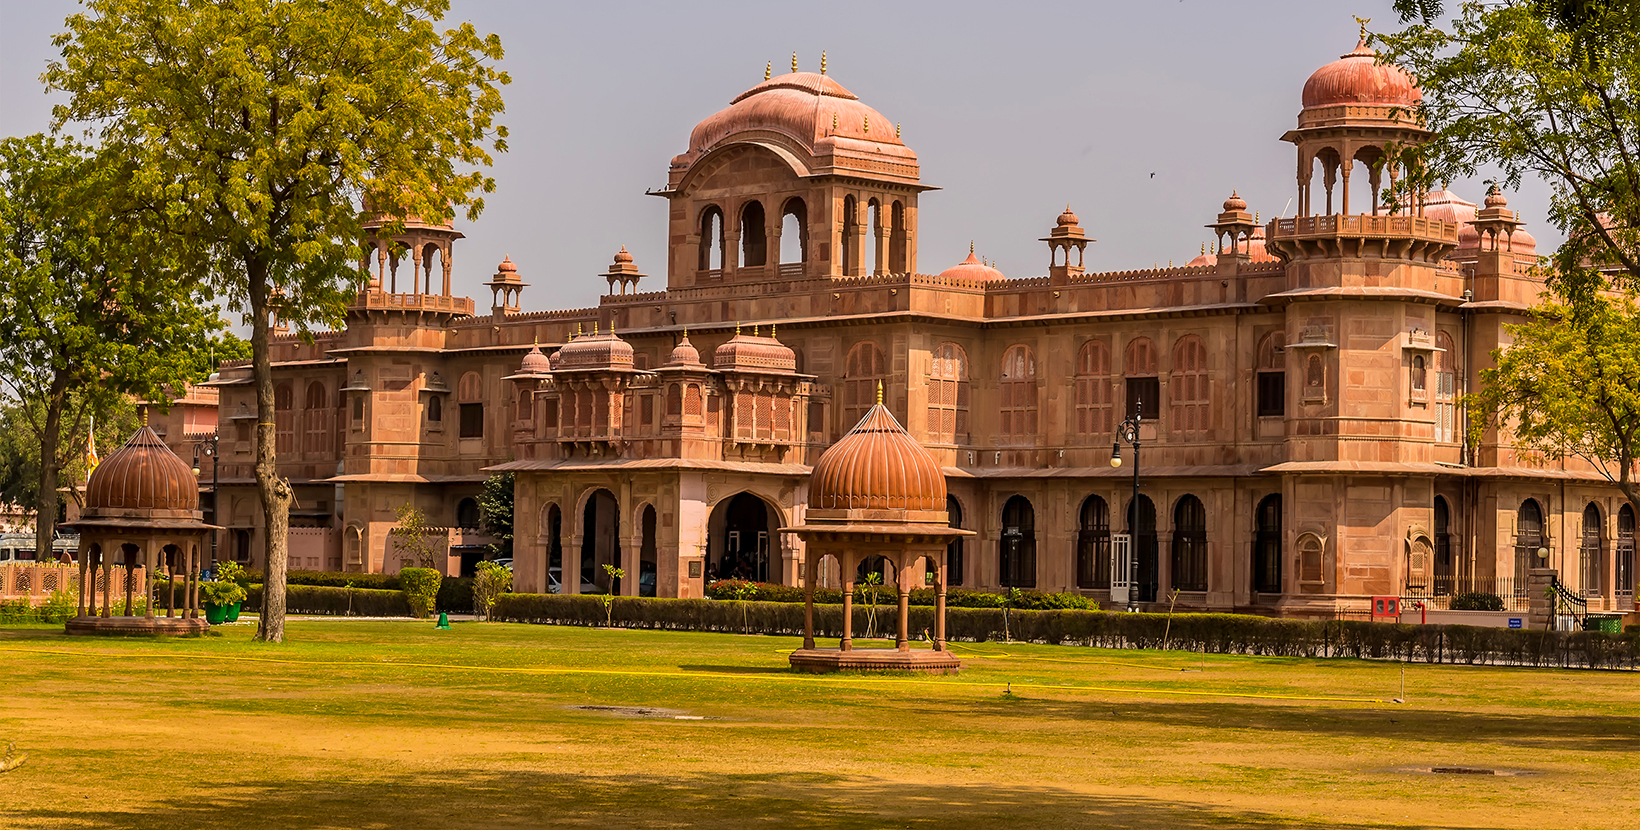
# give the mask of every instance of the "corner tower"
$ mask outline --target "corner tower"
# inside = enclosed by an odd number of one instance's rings
[[[687,152],[672,158],[667,187],[656,194],[670,199],[668,286],[673,289],[704,285],[915,272],[917,197],[923,190],[916,154],[900,141],[899,127],[824,73],[798,72],[794,55],[791,74],[767,78],[694,127]]]

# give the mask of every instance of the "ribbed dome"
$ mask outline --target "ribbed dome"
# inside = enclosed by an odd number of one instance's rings
[[[132,517],[153,518],[196,518],[199,507],[198,480],[187,463],[182,460],[145,424],[123,446],[100,463],[92,473],[87,484],[85,505],[82,515],[86,518]]]
[[[634,364],[634,351],[630,344],[612,333],[585,335],[573,339],[557,352],[558,362],[556,368],[563,370],[581,369],[632,368]]]
[[[714,351],[713,368],[719,370],[737,370],[795,372],[796,368],[795,352],[772,336],[766,337],[742,334],[738,333]]]
[[[1376,64],[1376,54],[1362,39],[1354,50],[1315,71],[1306,82],[1302,94],[1302,106],[1307,108],[1344,104],[1392,105],[1409,107],[1421,101],[1421,93],[1409,74],[1398,66]]]
[[[519,374],[543,374],[551,371],[553,367],[549,358],[540,351],[538,344],[535,344],[522,360],[519,369]]]
[[[1059,216],[1056,221],[1056,225],[1062,227],[1079,225],[1079,217],[1071,211],[1068,204],[1066,208]]]
[[[809,507],[820,510],[909,510],[942,511],[946,509],[947,488],[944,475],[938,462],[900,426],[891,413],[879,401],[855,428],[823,453],[812,468],[809,489]]]
[[[780,76],[763,82],[736,97],[729,107],[703,120],[691,131],[690,153],[708,150],[733,134],[756,131],[772,131],[789,137],[811,152],[824,140],[841,138],[903,148],[893,123],[880,113],[859,101],[858,97],[827,76],[814,73],[800,72]],[[893,154],[914,156],[908,150],[896,150]]]
[[[1234,190],[1230,198],[1224,201],[1222,208],[1224,212],[1241,211],[1245,211],[1249,204],[1240,197],[1238,192]]]
[[[965,280],[976,282],[984,282],[1007,279],[1000,271],[981,262],[971,249],[967,259],[957,265],[946,269],[939,274],[940,278]]]
[[[679,341],[670,354],[667,365],[682,366],[701,366],[701,362],[699,352],[688,339],[686,330]]]

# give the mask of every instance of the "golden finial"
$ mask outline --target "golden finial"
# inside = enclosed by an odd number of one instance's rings
[[[876,402],[879,406],[883,404],[883,386],[882,381],[879,380],[877,384],[877,395]]]
[[[683,327],[682,335],[683,339],[687,340],[688,334],[687,326]]]
[[[754,324],[753,337],[759,337],[760,326]]]
[[[833,116],[833,120],[832,129],[835,132],[838,128],[838,115],[834,112]]]
[[[791,63],[791,73],[798,73],[798,61],[797,54],[794,50],[792,54]]]
[[[1204,241],[1201,245],[1200,254],[1205,255],[1207,251],[1206,250],[1207,245]]]
[[[1360,39],[1362,43],[1365,43],[1367,39],[1367,24],[1371,22],[1371,18],[1363,18],[1359,16],[1353,16],[1360,26]]]
[[[869,134],[870,127],[869,120],[869,115],[864,115],[864,133]]]
[[[1255,211],[1255,224],[1261,224],[1261,215],[1259,211]]]
[[[901,126],[899,122],[896,122],[895,135],[896,139],[901,138]]]
[[[578,322],[575,334],[571,339],[581,336],[583,333],[583,324]]]
[[[735,328],[735,336],[739,336],[741,333],[741,327],[739,322],[737,321]]]
[[[772,76],[772,61],[769,61],[766,65],[765,73],[764,78],[765,81],[769,80]]]
[[[149,411],[147,406],[143,406],[141,409],[141,425],[146,428],[149,424]]]
[[[1174,265],[1173,260],[1170,259],[1168,268],[1169,267],[1170,269],[1174,267]]]
[[[970,240],[970,255],[974,254],[975,250],[974,240]]]
[[[776,339],[777,323],[771,323],[771,328],[770,339]]]
[[[823,49],[821,64],[821,74],[824,75],[827,73],[827,58],[826,53]],[[1364,30],[1364,24],[1363,26],[1363,32]]]
[[[599,333],[599,321],[595,320],[594,323],[593,336],[597,337]]]

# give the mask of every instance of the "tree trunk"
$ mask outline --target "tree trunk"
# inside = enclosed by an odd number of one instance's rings
[[[277,475],[274,384],[271,373],[270,344],[271,323],[267,264],[259,258],[247,257],[251,314],[252,365],[256,394],[258,419],[256,433],[254,475],[265,518],[265,576],[257,640],[282,643],[284,636],[289,515],[292,492],[288,482]]]
[[[58,507],[59,448],[62,424],[62,413],[66,399],[67,379],[60,372],[53,378],[50,394],[46,401],[45,424],[40,436],[41,445],[40,449],[36,501],[36,561],[47,562],[55,559],[53,545]]]

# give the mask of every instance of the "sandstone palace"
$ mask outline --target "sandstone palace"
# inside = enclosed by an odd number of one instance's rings
[[[361,264],[369,274],[340,331],[275,340],[277,454],[298,495],[290,541],[293,568],[392,573],[403,565],[392,530],[399,505],[417,504],[450,540],[450,573],[471,567],[486,543],[474,495],[495,471],[514,472],[516,590],[701,597],[708,580],[731,577],[799,584],[802,541],[783,529],[803,524],[811,465],[882,397],[889,410],[944,467],[951,524],[977,533],[951,545],[948,576],[952,586],[1079,591],[1107,603],[1126,599],[1128,571],[1114,556],[1137,557],[1137,601],[1189,608],[1317,617],[1364,607],[1375,594],[1436,598],[1472,589],[1519,597],[1527,568],[1553,567],[1597,609],[1632,605],[1634,512],[1589,468],[1520,458],[1498,433],[1467,442],[1462,399],[1540,291],[1535,243],[1496,191],[1478,205],[1441,190],[1391,213],[1377,195],[1399,175],[1385,147],[1428,137],[1402,110],[1420,98],[1410,78],[1361,44],[1305,81],[1296,124],[1281,137],[1296,153],[1295,215],[1266,222],[1237,195],[1197,211],[1219,243],[1184,266],[1094,273],[1083,266],[1096,232],[1059,205],[1009,206],[1042,212],[1045,276],[1009,277],[972,255],[958,264],[919,261],[920,164],[895,125],[824,72],[779,74],[745,91],[694,127],[657,195],[670,203],[664,264],[615,252],[597,308],[525,311],[529,262],[502,261],[491,279],[488,309],[450,291],[458,231],[412,220],[400,236],[367,239]],[[229,364],[168,415],[169,440],[179,446],[215,429],[220,442],[213,524],[223,526],[218,555],[259,563],[265,541],[250,472],[254,410],[249,366]],[[1139,496],[1134,496],[1132,447],[1111,465],[1119,424],[1140,414]],[[616,564],[629,575],[612,587],[601,565]],[[835,562],[818,579],[839,585]]]

